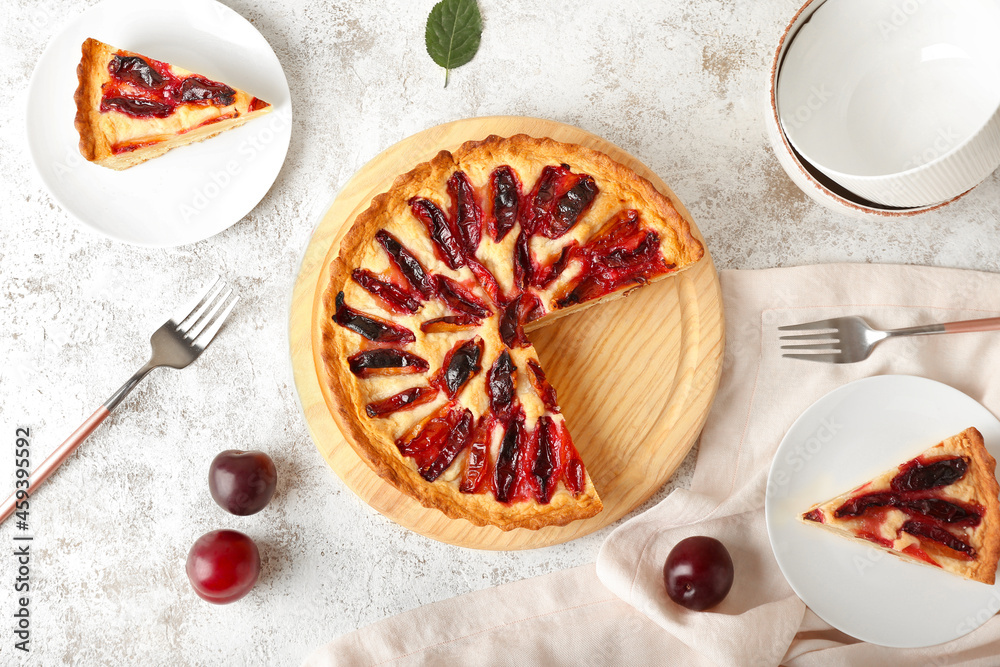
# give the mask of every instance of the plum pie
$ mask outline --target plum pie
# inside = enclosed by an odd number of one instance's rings
[[[78,69],[79,84],[75,96],[77,110],[75,124],[80,136],[80,151],[87,160],[112,169],[123,170],[165,153],[174,148],[203,140],[240,125],[271,110],[270,104],[236,88],[166,63],[129,51],[121,50],[89,37],[82,45],[82,56]]]
[[[980,431],[969,428],[856,488],[811,508],[801,516],[803,521],[829,529],[843,536],[871,543],[904,559],[930,565],[965,578],[993,585],[1000,553],[1000,508],[995,470],[996,462],[986,449]]]
[[[576,145],[519,135],[465,143],[453,153],[445,151],[400,177],[352,222],[324,279],[316,363],[332,413],[350,445],[379,476],[424,505],[479,525],[493,525],[505,530],[560,525],[598,513],[603,505],[574,444],[551,384],[525,332],[578,309],[612,298],[690,267],[704,255],[703,247],[671,202],[644,179],[602,153]]]

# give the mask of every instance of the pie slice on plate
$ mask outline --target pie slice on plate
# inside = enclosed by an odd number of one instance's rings
[[[88,38],[82,45],[82,57],[78,69],[79,85],[75,94],[77,110],[75,124],[80,136],[80,151],[87,160],[117,170],[122,170],[163,154],[174,148],[206,139],[270,111],[271,105],[243,91],[164,62],[159,61]]]
[[[669,199],[629,169],[598,152],[576,145],[518,135],[468,142],[453,153],[445,151],[401,177],[358,216],[334,252],[316,325],[322,345],[315,360],[334,419],[355,451],[380,477],[426,506],[479,525],[535,529],[593,516],[603,507],[525,329],[539,328],[557,317],[673,275],[698,261],[705,251]]]
[[[965,578],[993,585],[1000,554],[1000,490],[995,475],[996,461],[985,449],[982,436],[976,428],[968,428],[855,489],[812,507],[801,516],[803,521],[824,527],[843,536],[872,543],[904,559],[937,567]]]

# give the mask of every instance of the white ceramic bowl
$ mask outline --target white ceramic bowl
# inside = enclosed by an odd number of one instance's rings
[[[827,0],[813,5],[812,13],[792,37],[778,69],[776,99],[781,126],[791,145],[821,172],[846,189],[870,201],[891,207],[921,207],[946,201],[976,186],[1000,164],[1000,23],[1000,4],[993,0],[897,0]]]
[[[832,180],[802,157],[790,144],[781,127],[777,111],[776,98],[777,73],[787,50],[798,30],[809,21],[813,13],[825,0],[807,0],[790,21],[777,45],[769,74],[765,104],[765,123],[769,140],[779,162],[792,181],[810,198],[827,208],[852,217],[866,219],[888,219],[907,218],[946,206],[964,195],[960,195],[942,203],[908,208],[892,207],[874,203],[850,192]]]

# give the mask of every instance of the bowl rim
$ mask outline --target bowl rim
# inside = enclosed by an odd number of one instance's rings
[[[777,108],[776,95],[776,87],[777,77],[790,36],[794,37],[793,28],[797,33],[800,17],[811,8],[810,14],[828,0],[806,0],[789,21],[782,32],[777,44],[769,72],[768,98],[771,116],[769,120],[773,121],[785,150],[791,157],[800,174],[824,197],[831,198],[839,204],[862,214],[891,218],[909,217],[942,208],[967,195],[974,187],[945,201],[925,206],[903,208],[899,207],[886,207],[872,202],[868,205],[846,198],[830,189],[815,178],[813,174],[802,165],[805,160],[791,144],[782,126]],[[863,199],[855,193],[851,192],[856,197]]]
[[[1000,99],[997,104],[985,117],[979,125],[960,142],[942,154],[928,161],[905,170],[873,175],[856,174],[827,166],[809,157],[808,162],[833,180],[840,177],[862,184],[873,184],[888,183],[917,176],[935,169],[948,159],[962,151],[983,134],[984,130],[1000,116]],[[798,147],[786,130],[778,108],[777,89],[784,57],[781,57],[776,70],[772,70],[772,79],[773,99],[776,115],[784,138],[804,159],[807,153]],[[788,31],[806,7],[814,2],[808,1],[797,13],[782,36],[779,46],[779,50],[792,41],[798,35],[798,30],[789,38]],[[804,26],[827,0],[819,0],[807,19],[799,28]]]
[[[877,175],[862,175],[850,173],[824,166],[814,160],[810,160],[810,163],[835,180],[836,175],[858,183],[873,184],[892,182],[896,180],[918,176],[937,167],[946,160],[966,148],[983,133],[994,120],[1000,118],[1000,102],[997,107],[978,128],[961,142],[942,154],[926,162],[906,170]],[[798,153],[805,156],[804,152],[796,147]],[[782,133],[787,137],[783,124]],[[787,140],[792,143],[791,136]]]

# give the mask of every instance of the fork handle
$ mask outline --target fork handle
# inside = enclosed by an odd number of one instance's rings
[[[149,361],[123,385],[51,454],[36,468],[29,478],[29,485],[26,491],[27,495],[15,493],[8,497],[0,507],[0,523],[4,522],[15,510],[18,504],[34,493],[35,489],[43,483],[83,442],[108,416],[148,373],[156,366]]]
[[[1000,330],[1000,317],[968,320],[912,327],[887,331],[892,336],[900,336],[945,333],[962,333]]]
[[[131,392],[138,384],[152,369],[157,367],[150,360],[122,385],[104,404],[109,412],[114,410]]]
[[[96,428],[109,416],[110,412],[106,406],[102,405],[51,454],[36,468],[30,477],[26,497],[23,493],[19,500],[18,493],[11,494],[0,507],[0,523],[6,520],[15,510],[18,503],[24,500],[33,493],[35,489],[45,481],[57,467],[63,463]]]

